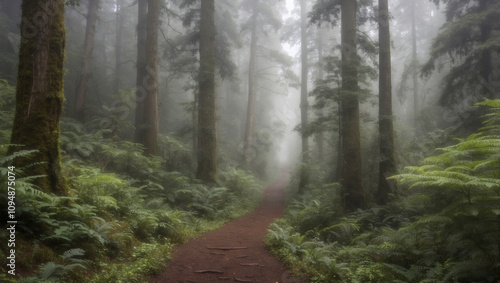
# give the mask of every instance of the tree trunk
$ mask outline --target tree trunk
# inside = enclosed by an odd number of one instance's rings
[[[217,164],[216,116],[215,115],[215,43],[214,0],[203,0],[201,4],[200,37],[200,60],[199,83],[198,128],[199,143],[198,144],[198,159],[197,178],[207,183],[216,184]]]
[[[389,193],[395,193],[395,184],[386,179],[396,173],[396,165],[392,109],[392,95],[391,72],[391,51],[389,17],[388,0],[379,0],[379,83],[379,145],[380,149],[379,174],[379,183],[376,195],[377,203],[384,206],[388,201]]]
[[[321,32],[318,31],[317,38],[317,44],[318,60],[319,64],[318,69],[318,79],[319,81],[323,80],[324,76],[324,66],[322,63],[324,59],[323,58],[323,43],[322,36]],[[317,158],[320,165],[323,161],[324,155],[324,135],[323,131],[320,131],[317,135],[317,143],[318,149]],[[323,116],[324,115],[323,110],[320,110],[319,116]]]
[[[341,108],[343,126],[341,132],[342,136],[343,180],[343,185],[345,192],[345,209],[348,211],[353,211],[357,209],[363,209],[365,205],[364,189],[362,183],[362,169],[359,119],[358,82],[358,62],[356,46],[356,24],[357,2],[350,0],[341,0],[342,25],[341,31],[342,69],[342,99]]]
[[[147,73],[143,82],[147,91],[147,95],[144,101],[145,120],[144,129],[144,135],[141,140],[141,144],[145,145],[145,155],[158,155],[157,148],[158,120],[158,38],[159,23],[160,9],[160,0],[148,0],[148,9],[146,43],[146,71]]]
[[[75,118],[81,121],[83,121],[85,117],[84,109],[87,90],[90,62],[91,62],[93,45],[94,41],[95,28],[97,19],[97,12],[99,4],[99,0],[89,0],[89,4],[87,18],[86,30],[84,44],[84,52],[82,60],[82,66],[81,73],[76,93]]]
[[[245,131],[244,144],[244,165],[248,167],[250,165],[253,155],[256,154],[253,150],[252,140],[253,136],[254,122],[256,105],[257,87],[257,72],[256,68],[257,64],[257,43],[258,39],[257,34],[257,15],[255,11],[254,14],[252,24],[249,68],[248,91],[248,96],[247,115]]]
[[[115,56],[115,75],[113,85],[113,93],[118,94],[120,89],[121,83],[122,72],[121,63],[122,65],[121,59],[122,61],[123,30],[125,18],[125,14],[124,10],[123,5],[120,0],[116,0],[117,9],[117,13],[116,17],[117,17],[116,33]]]
[[[414,0],[412,3],[413,6],[412,11],[412,58],[413,80],[413,89],[414,111],[413,116],[414,124],[414,128],[418,130],[418,115],[420,110],[419,103],[419,94],[418,77],[419,67],[417,53],[417,44],[416,21],[416,3]]]
[[[145,108],[145,101],[147,96],[147,92],[145,80],[147,75],[146,68],[146,46],[147,24],[147,16],[148,0],[138,0],[138,14],[137,37],[137,59],[136,66],[137,70],[136,77],[136,106],[135,129],[135,142],[142,143],[142,140],[145,134],[145,122],[146,124],[145,115],[146,117]]]
[[[306,186],[309,182],[309,175],[308,171],[309,159],[309,135],[307,130],[308,124],[308,110],[309,106],[308,101],[308,67],[307,32],[307,10],[306,0],[300,0],[301,18],[301,100],[300,104],[301,114],[301,121],[302,131],[301,135],[302,141],[302,161],[299,185],[299,193],[303,193]]]
[[[21,42],[20,46],[16,98],[16,106],[14,122],[11,139],[11,144],[24,145],[23,149],[38,149],[37,153],[29,157],[16,158],[13,165],[24,170],[25,176],[43,176],[32,181],[44,192],[66,195],[68,191],[67,183],[61,173],[60,154],[60,125],[59,120],[63,109],[64,97],[63,87],[64,79],[65,39],[64,11],[65,0],[24,0],[22,4]],[[10,147],[8,152],[12,154],[19,147]]]

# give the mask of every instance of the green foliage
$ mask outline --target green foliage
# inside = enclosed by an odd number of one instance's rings
[[[101,283],[114,282],[144,282],[146,278],[159,274],[166,266],[170,258],[170,256],[173,246],[168,243],[162,244],[154,243],[148,244],[144,243],[133,248],[130,260],[120,262],[120,263],[111,265],[104,263],[99,263],[102,272],[93,277],[89,282]]]
[[[76,257],[85,255],[85,251],[81,249],[72,249],[66,251],[60,256],[62,263],[49,262],[40,267],[40,268],[36,275],[20,280],[20,282],[27,283],[50,282],[67,282],[70,278],[75,269],[86,269],[86,260],[80,259]]]
[[[291,200],[288,206],[285,220],[278,221],[270,227],[266,240],[267,245],[281,258],[309,277],[312,281],[322,278],[323,282],[496,282],[500,277],[500,174],[500,100],[487,100],[478,105],[489,109],[484,126],[480,132],[463,139],[457,139],[457,144],[438,149],[436,155],[424,159],[421,165],[406,167],[403,173],[393,177],[403,189],[408,188],[407,196],[383,206],[346,214],[336,208],[341,206],[335,200],[336,190],[312,189],[302,197]],[[327,269],[317,261],[316,253],[334,263],[335,269]],[[307,264],[312,259],[315,265]]]
[[[63,120],[62,147],[66,154],[63,160],[63,173],[70,186],[69,196],[63,197],[42,192],[31,182],[40,176],[22,177],[23,168],[16,168],[16,218],[23,219],[16,227],[19,241],[26,241],[36,256],[20,256],[18,264],[22,269],[42,264],[36,276],[24,279],[37,282],[74,280],[82,276],[92,282],[144,282],[145,278],[162,271],[169,257],[173,244],[180,243],[197,234],[220,227],[225,221],[239,216],[253,209],[259,203],[262,187],[256,179],[245,172],[230,167],[220,171],[221,181],[218,187],[207,187],[192,177],[192,154],[188,147],[175,138],[162,135],[159,146],[162,157],[144,157],[141,145],[121,140],[108,129],[96,129],[93,121],[84,125],[71,120]],[[0,158],[0,169],[1,201],[7,204],[7,165],[17,158],[27,158],[37,151],[23,150],[21,146],[19,151]],[[92,271],[85,275],[80,268],[83,263],[74,257],[81,250],[86,250],[85,258],[91,260],[85,266]],[[59,259],[55,255],[69,249],[72,250]],[[7,207],[2,207],[0,211],[7,216]],[[2,145],[2,151],[6,152],[7,145]]]

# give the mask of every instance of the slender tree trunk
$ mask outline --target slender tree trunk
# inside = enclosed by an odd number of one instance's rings
[[[322,64],[323,60],[323,41],[321,32],[318,32],[317,44],[318,60],[319,64],[318,69],[318,80],[323,80],[324,76],[324,65]],[[318,149],[317,158],[319,163],[322,163],[324,156],[324,133],[325,132],[321,131],[317,134],[317,143]],[[319,116],[324,116],[323,110],[320,110]]]
[[[308,166],[309,162],[309,135],[307,130],[308,124],[308,110],[309,106],[308,101],[308,68],[307,31],[307,10],[306,0],[300,0],[301,18],[301,100],[300,104],[301,114],[301,120],[302,132],[301,136],[302,140],[302,162],[299,186],[299,193],[303,193],[306,186],[309,182]]]
[[[417,53],[417,43],[416,20],[416,3],[414,0],[412,3],[413,6],[412,11],[412,58],[413,80],[413,97],[414,107],[413,112],[414,128],[417,129],[418,127],[418,115],[420,111],[419,102],[419,96],[418,75],[419,67]]]
[[[198,155],[197,156],[198,144],[198,118],[197,118],[199,99],[199,94],[195,90],[194,94],[194,98],[192,112],[192,120],[193,136],[192,145],[193,159],[197,159]]]
[[[488,85],[492,84],[490,75],[491,76],[493,68],[492,65],[492,53],[488,50],[484,50],[480,56],[480,60],[479,64],[480,68],[479,72],[484,84]],[[493,27],[490,22],[493,20],[485,21],[480,25],[481,39],[481,43],[484,43],[490,39]],[[491,0],[479,0],[479,11],[487,11],[492,4]],[[498,99],[498,93],[495,94],[493,91],[487,89],[487,86],[484,95],[491,99]]]
[[[201,4],[200,37],[200,60],[199,83],[198,131],[199,135],[198,152],[198,159],[197,178],[207,183],[216,184],[217,164],[217,152],[215,100],[215,43],[214,0],[203,0]]]
[[[123,5],[120,0],[116,0],[117,10],[117,18],[116,33],[115,56],[115,76],[113,84],[113,93],[118,94],[121,86],[122,68],[121,69],[122,60],[123,30],[124,26],[125,16]]]
[[[147,64],[146,60],[146,48],[147,26],[147,18],[148,0],[138,0],[138,14],[137,37],[137,52],[136,65],[137,69],[136,80],[136,106],[135,129],[135,140],[137,143],[141,143],[146,131],[146,122],[145,101],[148,95],[146,81],[147,75],[146,68]]]
[[[342,147],[343,139],[343,135],[342,137],[343,129],[342,131],[343,125],[342,102],[340,99],[338,102],[338,111],[339,109],[338,118],[338,133],[337,154],[337,167],[335,172],[335,176],[334,180],[338,181],[342,181],[343,179],[344,162],[343,157],[343,145]]]
[[[257,32],[257,15],[258,14],[254,13],[252,24],[251,39],[249,66],[248,93],[248,97],[247,114],[245,131],[244,144],[244,165],[248,167],[250,165],[253,153],[253,144],[252,144],[254,125],[256,104],[257,88],[257,72],[256,68],[257,64],[257,43],[258,39]]]
[[[343,185],[345,192],[345,210],[350,211],[365,207],[365,200],[364,191],[362,183],[362,167],[359,116],[358,85],[358,62],[356,46],[356,24],[357,2],[350,0],[341,0],[342,26],[341,30],[342,38],[341,42],[342,56],[342,99],[341,108],[343,127],[342,125]]]
[[[92,57],[92,53],[94,42],[95,29],[97,18],[97,12],[99,4],[99,0],[90,0],[88,9],[86,29],[84,44],[84,52],[82,62],[82,66],[81,73],[76,93],[75,118],[81,121],[83,121],[85,117],[84,109],[87,92],[88,79],[89,75],[89,69]]]
[[[20,47],[16,96],[16,106],[14,122],[11,139],[11,144],[24,145],[23,149],[32,150],[39,150],[34,155],[15,159],[13,165],[23,169],[25,176],[43,176],[32,181],[44,192],[66,195],[68,191],[67,183],[61,173],[60,154],[60,117],[63,109],[64,97],[63,87],[64,79],[65,39],[64,11],[65,0],[24,0],[22,4],[21,43]],[[14,147],[9,147],[10,154],[20,148]]]
[[[379,0],[379,83],[379,145],[380,149],[379,174],[379,183],[376,195],[377,203],[384,206],[388,201],[390,193],[395,193],[395,187],[394,183],[386,179],[396,173],[396,165],[393,124],[392,107],[391,63],[389,14],[388,5],[388,0]]]
[[[145,122],[143,126],[144,134],[141,139],[141,143],[145,148],[145,155],[158,155],[157,149],[158,121],[158,37],[160,8],[160,0],[148,0],[147,32],[146,37],[146,75],[143,80],[147,95],[144,101],[144,118]]]

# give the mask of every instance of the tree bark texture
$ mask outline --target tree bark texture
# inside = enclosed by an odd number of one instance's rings
[[[301,135],[302,143],[302,163],[299,184],[299,193],[303,193],[306,186],[309,182],[308,166],[310,161],[309,154],[309,135],[307,130],[308,124],[308,110],[309,106],[308,99],[308,46],[307,27],[307,5],[306,0],[300,0],[301,18],[301,98],[300,102],[302,131]]]
[[[81,121],[83,121],[85,117],[85,101],[87,93],[87,88],[89,77],[89,70],[92,57],[92,52],[94,44],[95,27],[97,20],[97,12],[99,4],[99,0],[90,0],[89,3],[87,18],[86,29],[84,44],[84,51],[82,61],[82,67],[79,82],[77,88],[76,94],[75,111],[75,118]]]
[[[38,186],[43,192],[66,195],[68,191],[67,183],[61,173],[60,154],[60,126],[59,122],[63,107],[64,99],[63,85],[64,81],[64,67],[65,49],[64,0],[24,0],[22,4],[21,42],[20,46],[16,98],[16,106],[14,122],[11,139],[11,144],[24,145],[23,149],[39,151],[33,155],[16,159],[13,165],[20,169],[22,168],[26,176],[44,176],[34,180],[34,184]],[[9,147],[9,153],[16,151],[19,147]],[[28,166],[36,163],[40,163],[33,166]]]
[[[343,126],[341,130],[342,140],[343,176],[343,185],[345,196],[345,209],[348,211],[353,211],[357,209],[363,209],[365,206],[365,197],[362,182],[362,169],[359,119],[358,82],[358,61],[356,39],[356,24],[357,2],[350,0],[341,0],[341,29],[342,69],[342,98],[341,109]]]
[[[247,114],[245,131],[244,144],[244,165],[249,166],[251,162],[252,158],[256,153],[253,148],[253,137],[255,114],[256,107],[257,85],[257,43],[258,39],[257,32],[257,14],[258,13],[254,12],[252,24],[251,36],[250,53],[249,66],[248,93],[248,97]]]
[[[145,133],[145,100],[147,96],[147,91],[145,81],[147,73],[146,68],[147,64],[146,59],[146,47],[147,25],[147,16],[148,0],[138,0],[138,14],[137,37],[137,48],[136,67],[137,71],[136,76],[136,106],[135,129],[135,141],[142,144],[142,140]]]
[[[378,204],[384,205],[388,202],[390,193],[396,193],[395,188],[395,183],[386,179],[396,173],[396,164],[394,136],[392,109],[392,95],[391,72],[391,51],[389,17],[388,0],[379,0],[379,67],[379,147],[380,151],[379,172],[379,183],[376,198]]]
[[[199,82],[198,128],[198,134],[199,138],[198,147],[198,159],[197,178],[207,183],[216,184],[217,166],[217,150],[215,100],[215,43],[214,0],[202,0],[201,5],[200,36],[200,59]]]

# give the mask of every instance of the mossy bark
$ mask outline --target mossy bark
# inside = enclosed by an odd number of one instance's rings
[[[60,126],[59,122],[63,107],[64,99],[63,86],[64,80],[65,38],[64,9],[65,5],[64,0],[25,0],[22,4],[21,43],[20,47],[16,99],[16,106],[15,117],[11,140],[11,144],[24,145],[26,149],[36,149],[40,151],[33,156],[16,159],[14,165],[18,168],[22,168],[27,176],[45,175],[33,181],[45,192],[50,192],[60,195],[67,195],[68,188],[64,178],[61,173],[60,156]],[[15,151],[18,147],[10,147],[9,152]]]

